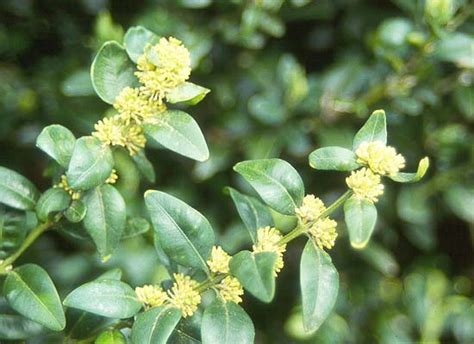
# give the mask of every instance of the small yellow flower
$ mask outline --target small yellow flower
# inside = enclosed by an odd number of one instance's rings
[[[138,88],[125,87],[116,98],[113,106],[119,113],[125,124],[129,124],[133,121],[138,124],[146,122],[153,122],[153,117],[160,113],[164,112],[166,108],[165,104],[153,100],[141,93]]]
[[[138,58],[137,65],[138,70],[135,74],[143,85],[140,90],[143,94],[152,99],[161,103],[166,96],[168,92],[184,82],[189,78],[191,71],[191,61],[189,51],[181,44],[183,43],[174,37],[162,38],[155,46],[147,45],[145,48],[145,53]]]
[[[277,260],[275,264],[274,271],[275,277],[279,271],[280,272],[284,265],[283,254],[286,250],[286,244],[280,245],[278,244],[282,237],[281,233],[277,229],[272,227],[267,226],[257,229],[257,242],[253,246],[253,250],[255,253],[262,252],[273,252],[277,253]]]
[[[231,258],[231,256],[224,251],[220,246],[213,246],[210,260],[206,261],[211,271],[215,273],[228,273],[229,271],[229,267],[228,265]]]
[[[143,287],[139,287],[135,288],[135,292],[137,296],[138,300],[146,306],[154,307],[161,306],[167,299],[167,295],[165,291],[161,288],[157,286],[153,285],[144,285]]]
[[[241,297],[244,293],[242,286],[237,278],[231,276],[227,276],[215,287],[219,290],[219,294],[225,301],[229,301],[233,302],[237,304],[243,301]]]
[[[118,179],[117,171],[114,169],[112,169],[112,171],[110,175],[105,181],[105,183],[110,184],[115,184]]]
[[[168,299],[171,305],[180,309],[183,317],[185,317],[193,315],[201,301],[201,297],[198,291],[196,290],[199,284],[188,276],[178,273],[173,275],[175,280],[175,282],[170,290],[168,290]]]
[[[357,158],[357,162],[368,166],[373,172],[383,175],[395,176],[405,165],[405,159],[401,154],[397,154],[396,150],[393,147],[387,146],[381,141],[375,141],[371,142],[364,142],[360,144],[356,151]]]
[[[299,219],[302,223],[305,223],[316,220],[326,209],[324,203],[318,198],[311,194],[309,194],[304,197],[302,205],[298,208],[295,209],[296,214]]]
[[[132,124],[127,125],[119,115],[108,118],[105,118],[94,125],[96,131],[91,134],[96,137],[106,145],[119,146],[125,147],[129,152],[130,155],[134,155],[145,146],[146,140],[143,131],[143,129],[140,125]]]
[[[320,219],[315,222],[308,230],[309,233],[312,237],[316,243],[319,248],[322,249],[326,248],[330,249],[334,246],[336,238],[337,238],[337,234],[336,230],[337,222],[329,218],[323,218],[325,219]]]
[[[56,188],[60,188],[68,192],[71,197],[72,200],[79,200],[81,195],[80,191],[77,191],[71,188],[68,182],[67,176],[65,175],[61,175],[59,183],[54,185],[53,187]]]
[[[352,189],[356,197],[360,199],[366,199],[372,202],[376,202],[379,196],[383,194],[384,187],[381,183],[381,178],[379,175],[375,174],[369,169],[365,168],[362,168],[356,171],[352,171],[350,176],[346,178],[346,182],[348,186]]]

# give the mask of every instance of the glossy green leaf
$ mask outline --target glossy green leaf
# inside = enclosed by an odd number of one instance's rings
[[[312,168],[320,170],[351,171],[361,166],[357,162],[357,158],[354,152],[344,148],[340,147],[325,147],[316,150],[312,152],[309,156],[309,163]]]
[[[304,195],[304,187],[302,179],[296,170],[286,161],[279,159],[262,159],[260,160],[251,160],[240,162],[234,166],[234,170],[243,176],[253,187],[258,193],[265,203],[280,213],[287,215],[293,215],[295,212],[295,208],[301,205]]]
[[[68,169],[66,174],[67,176],[69,185],[74,189],[79,190],[85,190],[90,189],[104,183],[106,179],[110,176],[114,163],[110,147],[102,144],[99,139],[89,136],[79,138],[76,142]]]
[[[60,188],[50,188],[41,195],[36,206],[36,213],[38,217],[41,221],[46,221],[51,214],[65,210],[69,205],[71,201],[71,198],[68,192]]]
[[[429,167],[429,159],[430,158],[426,157],[422,159],[421,159],[418,165],[417,172],[415,173],[409,173],[401,172],[397,173],[397,175],[389,177],[393,180],[397,182],[404,183],[414,183],[420,180],[426,173]]]
[[[73,223],[77,223],[83,220],[86,214],[87,210],[87,208],[85,204],[82,200],[76,200],[71,203],[71,204],[66,210],[64,213],[65,216],[68,220],[69,221]]]
[[[302,296],[303,324],[306,331],[311,332],[317,330],[329,315],[333,308],[336,301],[339,287],[339,277],[330,257],[326,252],[316,247],[311,240],[308,240],[301,257],[300,268],[300,284]]]
[[[384,110],[376,110],[371,114],[369,118],[359,131],[356,134],[353,141],[353,149],[356,150],[361,143],[364,142],[380,141],[386,144],[387,140],[386,118]]]
[[[127,344],[127,340],[125,336],[118,330],[109,330],[100,334],[95,341],[94,344]]]
[[[149,231],[151,227],[150,223],[145,219],[140,217],[135,217],[127,220],[127,221],[124,233],[123,232],[122,239],[124,239],[134,237],[145,233]]]
[[[20,315],[4,314],[0,314],[0,339],[5,340],[17,340],[28,339],[40,335],[41,333],[45,332],[45,328],[39,324]]]
[[[349,234],[349,238],[352,246],[355,248],[360,249],[365,247],[369,241],[376,224],[377,216],[377,210],[374,204],[368,200],[351,197],[344,204],[344,214],[345,220]]]
[[[160,244],[164,252],[175,262],[182,265],[201,269],[206,272],[208,272],[206,261],[214,244],[214,232],[208,220],[200,213],[182,201],[172,196],[160,191],[149,190],[145,194],[145,200],[152,223]]]
[[[254,343],[255,332],[252,321],[246,312],[238,305],[232,302],[224,302],[217,298],[214,302],[207,307],[203,315],[201,331],[202,344],[215,344],[213,343],[228,344],[238,343],[241,344],[250,344]]]
[[[96,55],[91,67],[91,78],[94,89],[101,99],[109,104],[113,104],[116,98],[125,87],[133,87],[138,86],[138,80],[134,74],[135,70],[135,66],[129,58],[124,48],[118,42],[110,41],[104,44]]]
[[[163,118],[157,123],[144,124],[145,133],[161,145],[170,150],[182,155],[198,161],[206,161],[209,157],[209,151],[204,137],[196,121],[188,114],[182,111],[176,110],[169,110],[164,113],[159,115]]]
[[[132,329],[131,337],[132,343],[149,344],[166,344],[176,326],[181,318],[181,313],[179,309],[165,306],[160,307],[156,307],[141,313],[137,316]]]
[[[240,282],[244,288],[257,298],[264,302],[268,303],[273,299],[275,291],[275,285],[274,266],[277,259],[276,253],[272,252],[267,252],[253,253],[249,251],[241,251],[232,257],[229,264],[230,271]]]
[[[54,331],[61,331],[65,326],[65,318],[64,313],[59,296],[53,283],[47,272],[39,266],[32,264],[27,264],[14,269],[8,274],[3,287],[3,292],[10,306],[16,311],[26,317],[41,324]]]
[[[133,155],[132,158],[134,161],[140,173],[151,183],[155,183],[156,179],[155,171],[153,165],[147,158],[145,154],[144,150],[140,150],[137,154]]]
[[[133,62],[137,63],[139,57],[144,54],[144,49],[147,44],[155,45],[159,40],[161,38],[151,31],[141,26],[135,26],[128,29],[124,37],[124,45],[128,55]]]
[[[244,224],[247,229],[252,240],[255,244],[257,236],[257,229],[266,226],[273,226],[274,222],[271,214],[268,208],[257,199],[243,194],[234,189],[229,187],[227,189],[231,197]]]
[[[76,138],[70,130],[60,125],[52,125],[45,127],[37,138],[35,145],[46,153],[56,161],[64,168],[68,167],[72,154],[76,140]]]
[[[100,279],[84,284],[71,292],[63,302],[65,306],[78,309],[106,317],[122,319],[129,318],[136,315],[143,305],[137,299],[136,295],[133,289],[125,283],[114,279]]]
[[[119,192],[112,186],[108,184],[104,184],[84,194],[83,200],[88,210],[84,218],[84,225],[94,242],[100,255],[104,258],[113,253],[118,245],[124,231],[126,222],[126,204]]]
[[[33,210],[39,197],[39,193],[35,186],[26,178],[12,170],[0,166],[0,202],[10,207],[22,210]]]
[[[194,84],[190,82],[184,82],[173,89],[168,93],[166,97],[167,101],[173,104],[183,102],[190,105],[194,105],[200,102],[210,91],[210,90],[201,86]]]

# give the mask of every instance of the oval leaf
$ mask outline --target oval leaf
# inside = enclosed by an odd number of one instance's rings
[[[141,26],[136,26],[128,29],[124,37],[124,45],[128,55],[133,62],[137,63],[138,59],[144,52],[145,46],[148,44],[155,45],[159,40],[161,38],[151,31]]]
[[[77,140],[75,145],[67,173],[66,173],[69,185],[74,189],[79,190],[85,190],[90,189],[104,183],[105,181],[111,174],[114,162],[111,150],[109,146],[103,145],[99,139],[90,136],[86,136]]]
[[[71,204],[66,210],[64,213],[65,216],[69,221],[73,223],[77,223],[83,220],[87,211],[87,208],[82,200],[76,200],[71,203]]]
[[[127,53],[121,45],[113,41],[109,41],[103,45],[97,54],[91,66],[91,74],[92,84],[94,89],[101,99],[110,104],[113,104],[116,98],[123,89],[128,86],[133,87],[138,86],[138,80],[134,74],[135,67],[128,57]]]
[[[356,150],[361,143],[364,142],[380,141],[385,144],[387,141],[386,118],[384,110],[375,110],[363,126],[357,133],[354,138],[353,145],[353,149]]]
[[[145,201],[160,245],[168,257],[179,264],[200,269],[208,273],[208,269],[206,260],[209,255],[214,244],[214,231],[206,218],[197,211],[182,201],[163,192],[150,190],[145,193]]]
[[[74,147],[76,139],[72,132],[68,129],[60,125],[51,125],[46,127],[45,127],[37,138],[36,142],[36,146],[45,152],[64,168],[68,167]]]
[[[65,306],[74,308],[106,317],[122,319],[129,318],[136,315],[143,305],[137,299],[134,290],[127,284],[118,280],[112,279],[100,279],[85,284],[72,291],[63,302]]]
[[[234,170],[243,176],[252,186],[258,193],[265,203],[280,213],[287,215],[291,215],[295,214],[295,208],[301,205],[304,194],[304,187],[303,182],[297,171],[286,161],[279,159],[262,159],[260,160],[252,160],[240,162],[234,166]]]
[[[66,209],[69,205],[71,201],[71,198],[68,192],[60,188],[50,188],[41,195],[36,206],[36,211],[38,218],[42,221],[46,221],[49,215],[53,213],[62,211]]]
[[[271,214],[268,208],[257,199],[243,194],[234,189],[229,187],[227,188],[241,218],[250,235],[252,242],[256,243],[257,233],[257,229],[266,226],[273,226],[274,222]]]
[[[0,314],[0,339],[9,340],[16,340],[29,339],[33,337],[37,336],[45,331],[44,327],[37,323],[22,316],[18,315],[4,314]]]
[[[345,221],[348,229],[351,245],[355,248],[360,249],[366,246],[374,230],[377,218],[377,211],[375,205],[371,202],[364,199],[362,200],[355,197],[351,197],[344,203],[344,211]]]
[[[190,105],[194,105],[200,102],[210,91],[210,90],[201,86],[194,84],[190,82],[184,82],[173,89],[167,94],[166,99],[172,104],[176,103],[183,102]]]
[[[126,205],[120,193],[112,186],[108,184],[104,184],[92,190],[89,190],[84,196],[83,200],[88,210],[84,218],[84,225],[94,242],[100,255],[104,258],[112,253],[118,245],[124,231],[126,222]]]
[[[257,298],[264,302],[268,303],[273,299],[275,291],[275,284],[274,267],[277,257],[276,253],[272,252],[267,252],[253,253],[249,251],[242,251],[233,256],[229,263],[229,267],[231,272],[240,282],[244,288]]]
[[[421,159],[418,165],[417,172],[415,173],[409,173],[399,172],[397,175],[389,177],[393,180],[397,182],[404,183],[414,183],[420,180],[426,173],[429,167],[429,159],[430,158],[426,157],[422,159]]]
[[[144,152],[144,150],[141,150],[135,154],[131,157],[134,161],[139,172],[151,183],[155,183],[156,177],[153,165],[152,164],[147,158]]]
[[[108,330],[108,331],[101,333],[99,337],[95,340],[94,344],[127,344],[127,340],[125,336],[118,330]]]
[[[338,273],[331,260],[330,256],[322,250],[316,247],[311,240],[308,240],[302,255],[300,265],[300,284],[302,295],[303,323],[305,331],[312,332],[317,330],[329,315],[333,308],[337,297],[339,286],[339,278]]]
[[[137,316],[133,326],[131,335],[132,343],[149,344],[166,344],[172,333],[181,318],[181,313],[179,309],[170,307],[163,306],[154,308],[142,313]]]
[[[255,333],[252,321],[246,312],[238,305],[232,302],[224,302],[217,298],[213,303],[208,306],[205,311],[203,316],[201,328],[202,344],[212,344],[216,343],[225,344],[231,344],[235,343],[244,344],[250,344],[254,343],[254,339]]]
[[[8,274],[4,284],[3,291],[6,298],[10,306],[16,311],[26,317],[41,324],[54,331],[61,331],[65,326],[65,318],[64,313],[59,296],[51,279],[45,270],[38,266],[33,264],[27,264],[13,270]]]
[[[39,197],[39,193],[35,186],[27,179],[14,171],[0,166],[0,202],[10,207],[22,210],[31,210],[35,208],[36,202]]]
[[[353,151],[340,147],[324,147],[326,148],[321,148],[314,151],[309,155],[309,163],[312,168],[320,170],[351,171],[361,166],[357,162],[357,158]]]
[[[188,114],[182,111],[176,110],[169,110],[159,116],[163,116],[158,123],[145,124],[145,133],[151,137],[152,139],[168,149],[182,155],[198,161],[206,161],[209,157],[209,151],[204,137],[196,121]]]

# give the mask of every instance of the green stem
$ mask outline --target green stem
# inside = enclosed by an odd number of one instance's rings
[[[51,226],[56,222],[52,221],[48,221],[40,224],[30,232],[23,242],[21,246],[10,256],[3,261],[0,265],[0,273],[4,273],[6,268],[15,262],[23,253],[40,235],[46,231],[51,228]]]
[[[318,219],[327,217],[343,204],[352,194],[352,190],[348,190],[342,195],[327,208],[315,221],[319,220]],[[278,244],[283,245],[288,243],[299,236],[305,232],[305,226],[298,225],[281,239]]]
[[[199,293],[201,293],[207,289],[214,286],[216,284],[223,280],[228,274],[220,274],[218,275],[207,279],[198,285],[196,289]]]

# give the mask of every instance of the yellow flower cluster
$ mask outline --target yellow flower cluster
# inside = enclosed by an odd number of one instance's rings
[[[318,198],[311,194],[307,194],[304,198],[301,206],[295,209],[296,214],[299,220],[303,223],[305,223],[316,220],[326,209],[323,202]]]
[[[222,273],[224,274],[229,272],[229,267],[228,265],[231,258],[231,256],[224,251],[220,246],[213,246],[211,253],[211,258],[207,262],[208,265],[211,271],[215,273]]]
[[[71,197],[72,200],[79,200],[81,195],[81,193],[71,188],[68,182],[67,177],[66,175],[61,175],[59,183],[56,184],[52,187],[56,188],[60,188],[68,192]]]
[[[198,282],[180,273],[178,273],[173,275],[175,280],[175,282],[172,287],[168,292],[168,300],[171,305],[180,309],[183,317],[185,318],[189,316],[193,315],[201,301],[201,297],[199,292],[197,290]]]
[[[135,74],[143,85],[140,90],[143,94],[152,99],[161,103],[170,91],[184,82],[189,78],[191,71],[191,61],[189,51],[183,46],[181,41],[172,37],[167,38],[161,38],[157,45],[152,46],[148,44],[145,48],[145,53],[138,58],[137,65],[138,70]]]
[[[241,297],[244,293],[242,286],[237,278],[231,276],[227,276],[215,287],[219,290],[219,295],[226,301],[234,302],[238,304],[243,301]]]
[[[135,288],[135,292],[139,301],[147,307],[155,307],[160,306],[165,303],[167,299],[167,295],[165,291],[161,288],[157,286],[153,285],[144,285],[143,287],[139,287]]]
[[[337,222],[329,218],[323,218],[325,219],[320,219],[315,222],[308,230],[309,233],[312,237],[317,245],[320,249],[324,250],[324,248],[331,249],[335,245],[335,241],[337,237],[336,226],[337,226]]]
[[[356,151],[357,158],[357,162],[369,167],[373,172],[382,175],[395,176],[405,165],[405,159],[401,154],[397,154],[395,148],[386,145],[380,141],[374,141],[372,142],[364,142],[360,144]]]
[[[105,181],[105,183],[110,184],[115,184],[118,179],[117,171],[114,169],[112,169],[112,171],[110,175]]]
[[[281,233],[277,229],[272,227],[267,226],[257,229],[257,242],[253,246],[253,250],[255,253],[262,252],[275,252],[278,256],[275,264],[274,271],[275,277],[279,271],[280,272],[284,265],[283,254],[286,250],[286,244],[280,245],[279,242],[282,238]]]
[[[362,168],[356,171],[352,171],[350,176],[346,178],[346,182],[348,186],[352,189],[356,197],[360,199],[366,199],[372,202],[376,202],[379,196],[383,194],[384,188],[383,184],[381,184],[381,179],[380,175],[374,174],[371,169]]]
[[[166,105],[155,101],[146,96],[137,88],[125,87],[116,98],[113,106],[119,113],[125,125],[129,125],[132,123],[140,124],[150,122],[154,122],[156,115],[165,111],[166,109]]]

